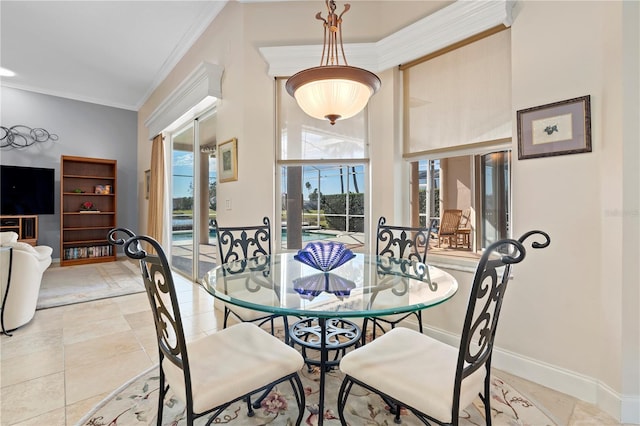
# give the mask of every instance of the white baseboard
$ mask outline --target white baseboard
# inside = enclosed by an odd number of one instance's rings
[[[498,369],[595,405],[600,409],[618,421],[625,424],[640,424],[640,395],[622,395],[612,389],[607,385],[593,378],[496,347],[494,347],[492,362],[492,366]],[[439,340],[454,346],[459,346],[459,336],[436,328],[424,326],[425,333]]]
[[[622,398],[621,419],[621,423],[627,424],[631,424],[640,425],[640,396],[625,396]]]

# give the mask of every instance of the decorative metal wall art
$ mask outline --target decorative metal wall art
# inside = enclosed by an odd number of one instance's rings
[[[33,128],[23,125],[15,125],[10,127],[0,126],[0,148],[26,148],[38,142],[57,141],[59,136],[50,132],[42,128]]]

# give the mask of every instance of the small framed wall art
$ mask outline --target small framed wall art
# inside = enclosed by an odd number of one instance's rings
[[[233,138],[219,145],[218,152],[219,175],[218,178],[219,182],[223,182],[236,181],[238,178],[237,151],[237,138]]]
[[[590,95],[580,97],[521,110],[517,111],[518,153],[518,160],[533,158],[553,156],[588,152],[592,152],[591,137]]]

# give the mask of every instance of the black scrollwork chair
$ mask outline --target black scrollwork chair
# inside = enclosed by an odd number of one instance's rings
[[[248,409],[248,416],[254,415],[250,397],[258,393],[263,394],[277,384],[289,382],[293,390],[299,411],[296,424],[300,426],[305,408],[305,395],[298,372],[305,363],[298,352],[275,337],[266,333],[254,324],[240,323],[197,340],[186,342],[176,293],[171,270],[163,250],[157,241],[147,236],[137,236],[129,230],[122,228],[110,230],[108,238],[111,243],[123,246],[125,254],[130,258],[139,260],[145,288],[151,305],[156,330],[160,364],[160,386],[157,417],[157,426],[162,425],[164,399],[170,387],[175,396],[185,404],[187,425],[192,425],[195,419],[207,415],[212,416],[205,424],[210,425],[231,404],[245,399]],[[148,244],[156,254],[152,254],[142,249],[143,243]],[[118,238],[119,233],[125,234],[127,238]]]
[[[271,254],[271,234],[270,221],[268,217],[264,217],[262,225],[238,227],[221,227],[215,219],[211,222],[217,235],[219,264],[225,264],[233,261],[244,260],[260,256],[267,256]],[[282,317],[286,340],[288,341],[288,322],[286,316],[276,315],[268,315],[263,312],[252,310],[223,302],[224,312],[223,327],[226,328],[231,314],[241,322],[251,322],[261,326],[269,322],[271,334],[275,334],[274,320]],[[226,268],[225,274],[232,275],[235,271]],[[237,265],[242,271],[245,265]]]
[[[372,342],[346,355],[339,365],[345,376],[338,395],[338,410],[342,424],[346,424],[344,414],[348,396],[353,385],[357,384],[381,396],[395,415],[395,422],[400,424],[400,409],[405,406],[425,424],[458,425],[460,410],[466,408],[479,395],[484,404],[487,425],[491,425],[490,390],[490,371],[493,347],[499,315],[512,265],[521,262],[525,257],[524,240],[534,234],[545,241],[532,243],[532,248],[544,248],[550,244],[549,235],[541,231],[531,231],[524,234],[519,240],[505,239],[492,244],[485,250],[479,262],[472,284],[459,348],[452,347],[428,336],[406,328],[393,329]]]
[[[386,256],[398,259],[404,259],[425,265],[431,231],[435,222],[432,222],[429,227],[411,227],[397,226],[386,224],[386,217],[380,217],[377,227],[376,238],[376,254],[379,256]],[[420,332],[423,331],[421,311],[411,312],[411,313],[391,315],[379,317],[364,318],[363,323],[362,344],[365,345],[367,327],[371,322],[374,340],[376,336],[376,329],[380,329],[383,333],[385,331],[381,323],[389,324],[390,328],[395,328],[396,325],[410,316],[415,315],[417,319]]]

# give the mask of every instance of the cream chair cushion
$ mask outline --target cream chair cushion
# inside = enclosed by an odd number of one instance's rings
[[[345,355],[339,364],[342,372],[444,423],[451,423],[451,418],[458,349],[416,331],[405,328],[395,328],[368,344]],[[460,399],[460,410],[469,406],[483,389],[485,374],[484,368],[480,368],[463,381]]]
[[[300,353],[252,323],[239,323],[192,342],[187,343],[191,377],[194,412],[200,413],[248,393],[255,389],[298,371],[302,368],[304,361]],[[161,362],[167,381],[179,399],[185,401],[185,388],[183,371],[166,358]]]

